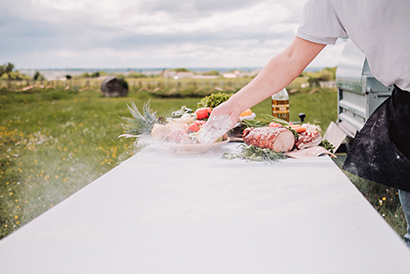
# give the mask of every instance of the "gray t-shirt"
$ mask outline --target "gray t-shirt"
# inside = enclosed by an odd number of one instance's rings
[[[323,44],[334,44],[338,38],[349,37],[356,46],[363,51],[366,56],[373,75],[386,86],[394,84],[404,90],[410,91],[410,0],[306,0],[303,13],[296,35],[301,38],[313,42]]]

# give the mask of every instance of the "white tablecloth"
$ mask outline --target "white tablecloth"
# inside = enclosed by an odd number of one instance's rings
[[[237,159],[227,160],[219,158],[223,152],[234,150],[237,144],[229,143],[207,154],[176,155],[165,150],[149,149],[134,156],[56,206],[0,241],[0,273],[60,274],[67,273],[116,273],[176,273],[225,273],[321,273],[326,274],[345,273],[410,273],[410,251],[395,232],[362,196],[328,156],[305,160],[286,159],[274,164],[253,163]]]

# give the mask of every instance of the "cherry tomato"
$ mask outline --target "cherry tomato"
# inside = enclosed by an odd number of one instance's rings
[[[210,108],[200,108],[196,110],[195,113],[197,117],[197,119],[201,120],[209,117],[212,111],[212,109]]]
[[[195,132],[199,131],[199,127],[197,123],[193,122],[195,123],[191,123],[189,127],[189,129],[191,132]]]

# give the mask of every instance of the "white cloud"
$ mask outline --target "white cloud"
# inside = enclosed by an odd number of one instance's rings
[[[326,47],[312,62],[311,65],[313,67],[326,67],[335,66],[338,64],[339,58],[343,51],[346,40],[340,39],[336,42],[336,44],[335,45],[331,45]]]
[[[263,66],[274,55],[281,51],[292,41],[305,0],[251,0],[178,0],[174,1],[162,0],[29,0],[13,0],[0,3],[0,48],[0,63],[9,62],[15,63],[17,68],[28,68],[133,67],[141,67],[214,66]],[[325,52],[313,62],[325,64],[327,60],[333,60],[333,49]]]
[[[32,4],[36,6],[45,7],[63,11],[68,11],[79,10],[84,8],[84,2],[82,1],[61,0],[60,0],[32,0]]]
[[[183,20],[175,20],[172,16],[161,11],[153,15],[137,16],[131,20],[123,21],[128,23],[128,27],[135,27],[134,32],[140,34],[168,34],[184,32],[186,33],[206,31],[215,32],[222,29],[238,27],[248,29],[258,27],[270,28],[268,26],[289,19],[289,15],[287,11],[282,5],[268,2],[257,4],[249,8],[244,8],[232,11],[228,13],[221,11],[216,12],[210,16],[197,18],[191,18]]]

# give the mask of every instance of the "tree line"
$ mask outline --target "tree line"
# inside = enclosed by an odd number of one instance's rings
[[[45,80],[45,76],[41,75],[39,71],[35,71],[33,77],[23,74],[21,74],[18,70],[14,70],[15,68],[14,64],[9,62],[3,65],[0,65],[0,80],[3,75],[7,75],[7,78],[9,82],[13,80],[21,80],[32,81]],[[299,76],[306,78],[308,83],[312,87],[316,86],[320,86],[320,82],[323,82],[335,80],[336,70],[336,66],[331,68],[325,68],[319,71],[311,72],[304,72]],[[108,73],[101,71],[97,71],[92,73],[85,73],[81,75],[77,76],[65,75],[65,79],[69,80],[73,78],[77,79],[96,78],[108,75]],[[117,78],[155,78],[162,77],[159,75],[155,76],[151,75],[147,75],[137,72],[131,72],[127,75],[116,75]],[[203,73],[205,75],[213,75],[218,76],[220,72],[213,70],[212,71]],[[179,72],[186,72],[190,70],[183,68],[178,68],[174,69],[169,69]]]

